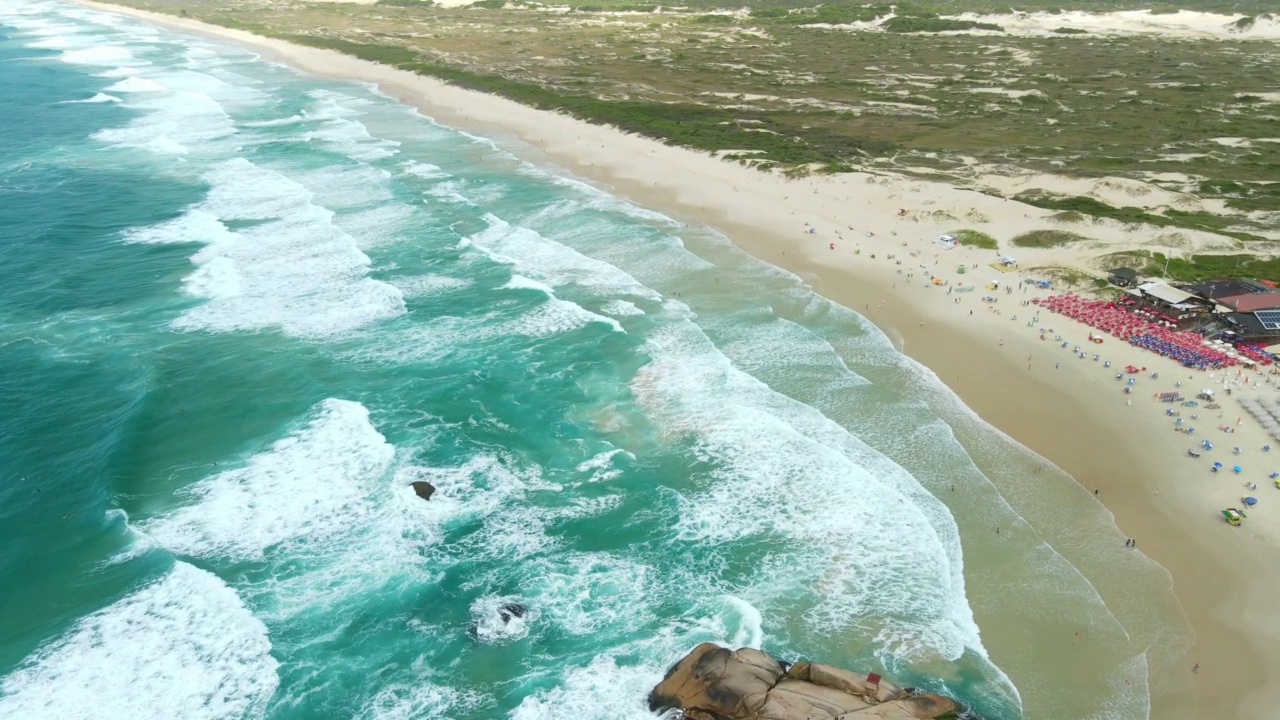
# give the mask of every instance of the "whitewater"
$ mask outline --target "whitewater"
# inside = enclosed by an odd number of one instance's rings
[[[1146,701],[1143,652],[1085,576],[1034,531],[997,549],[961,541],[964,526],[1025,525],[989,482],[991,458],[1012,467],[1031,456],[976,420],[942,385],[857,314],[817,295],[798,277],[746,255],[720,234],[672,219],[520,157],[513,149],[443,126],[367,86],[313,79],[244,50],[64,3],[23,0],[0,7],[3,129],[0,219],[9,235],[0,331],[5,397],[0,581],[12,591],[0,623],[0,718],[31,718],[652,718],[644,698],[668,666],[698,642],[710,641],[886,672],[903,682],[955,696],[992,720],[1024,716],[1015,671],[992,660],[976,617],[1090,627],[1099,639],[1097,678],[1135,667],[1136,684],[1096,683],[1096,717],[1141,717]],[[1007,662],[1034,678],[1034,649]],[[428,502],[414,495],[415,480],[438,489]],[[524,617],[504,621],[502,605],[525,605]]]

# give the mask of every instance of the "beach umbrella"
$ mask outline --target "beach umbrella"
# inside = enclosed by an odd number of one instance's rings
[[[1212,467],[1216,468],[1220,468],[1224,465],[1220,462],[1214,462],[1212,466]]]
[[[1242,472],[1242,467],[1238,465],[1234,465],[1236,466],[1233,466],[1233,472],[1238,474]]]
[[[1257,501],[1255,497],[1249,496],[1243,498],[1242,501],[1246,506],[1251,506],[1256,505]]]

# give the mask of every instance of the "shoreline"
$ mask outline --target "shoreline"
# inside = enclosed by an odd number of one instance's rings
[[[1032,330],[980,308],[981,289],[958,308],[938,290],[925,290],[919,280],[909,286],[885,254],[920,253],[902,258],[904,272],[937,257],[939,275],[961,263],[979,268],[959,280],[980,286],[1000,273],[987,267],[995,253],[966,247],[944,252],[929,239],[960,225],[985,227],[968,217],[985,217],[1006,236],[1044,227],[1048,211],[944,185],[862,174],[789,180],[636,136],[337,53],[133,8],[79,0],[80,4],[194,34],[236,42],[303,71],[331,79],[366,82],[445,125],[519,142],[553,164],[644,206],[721,231],[747,252],[802,276],[819,293],[868,317],[886,332],[902,351],[928,368],[987,423],[1055,464],[1084,488],[1092,488],[1124,534],[1139,539],[1141,551],[1169,571],[1176,596],[1197,637],[1188,661],[1205,664],[1194,685],[1202,716],[1251,718],[1265,716],[1270,699],[1280,694],[1280,645],[1269,602],[1280,593],[1279,579],[1266,576],[1268,544],[1277,542],[1277,524],[1261,516],[1242,531],[1226,528],[1211,503],[1225,492],[1228,477],[1215,477],[1216,491],[1170,488],[1170,478],[1187,475],[1186,439],[1169,431],[1143,391],[1125,406],[1107,372],[1037,339]],[[1107,348],[1119,368],[1131,356],[1171,377],[1178,374],[1175,363],[1125,346]],[[1019,250],[1029,264],[1070,265],[1070,250]],[[1041,319],[1073,342],[1083,342],[1086,329],[1059,316]],[[1198,392],[1203,376],[1196,374],[1187,394]],[[1026,273],[999,276],[1013,285]],[[1028,423],[1028,402],[1037,408]],[[1025,372],[1023,355],[1034,358]]]

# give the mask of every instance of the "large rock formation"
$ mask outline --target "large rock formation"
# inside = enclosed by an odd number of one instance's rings
[[[916,720],[953,718],[960,708],[952,699],[936,695],[906,691],[882,681],[873,685],[865,676],[832,666],[799,662],[786,669],[771,656],[759,650],[744,648],[734,651],[709,643],[702,643],[674,665],[648,698],[651,710],[679,709],[688,720]]]

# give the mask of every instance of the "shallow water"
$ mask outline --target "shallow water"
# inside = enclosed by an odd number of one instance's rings
[[[1,222],[7,229],[0,295],[3,396],[0,581],[9,590],[0,619],[0,716],[16,718],[646,718],[645,693],[693,643],[715,641],[873,670],[959,698],[987,717],[1145,717],[1148,670],[1186,643],[1162,569],[1112,549],[1110,522],[1072,485],[1019,494],[1036,459],[984,425],[859,315],[817,296],[795,276],[751,258],[719,235],[632,205],[482,139],[440,126],[364,86],[313,80],[234,48],[60,3],[20,2],[0,7]],[[1086,627],[1092,642],[1063,657],[1070,631]],[[504,623],[497,612],[507,602],[527,605],[526,617]],[[408,486],[419,479],[439,488],[425,503]]]

